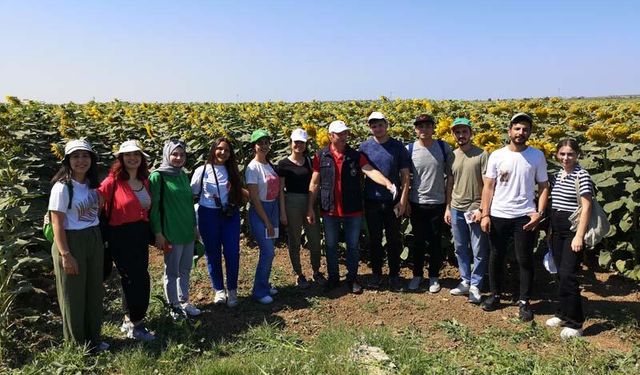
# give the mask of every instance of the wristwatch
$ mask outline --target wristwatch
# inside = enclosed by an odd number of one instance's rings
[[[543,218],[545,217],[545,211],[543,210],[541,211],[539,211],[537,212],[540,217]]]

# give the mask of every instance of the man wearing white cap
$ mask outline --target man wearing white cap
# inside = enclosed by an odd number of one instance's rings
[[[510,240],[513,239],[514,250],[519,267],[520,279],[519,316],[522,321],[533,321],[533,313],[529,304],[533,282],[533,250],[535,239],[535,229],[543,218],[549,194],[546,158],[541,151],[525,145],[531,133],[533,124],[530,116],[524,113],[518,113],[511,118],[508,130],[510,141],[508,145],[492,153],[489,157],[484,178],[481,207],[482,212],[481,227],[483,231],[489,233],[491,247],[489,265],[489,281],[492,295],[481,304],[484,311],[492,311],[499,308],[502,289],[503,264]],[[538,188],[539,197],[537,208],[534,200],[536,183]]]
[[[399,275],[400,269],[400,255],[402,248],[400,218],[405,212],[408,202],[411,160],[402,142],[390,137],[387,131],[389,122],[381,112],[372,112],[368,118],[368,124],[373,136],[361,143],[360,150],[367,158],[370,164],[393,182],[397,186],[402,186],[400,197],[396,199],[388,190],[368,178],[365,179],[364,191],[365,207],[365,215],[370,239],[372,276],[368,284],[370,289],[379,289],[382,281],[382,270],[385,249],[382,245],[383,231],[386,238],[386,250],[389,267],[389,285],[391,290],[399,292],[404,289],[403,283]]]
[[[395,194],[395,186],[382,174],[371,166],[364,155],[350,147],[347,143],[349,133],[349,129],[343,121],[336,120],[329,125],[330,144],[316,154],[313,161],[313,172],[309,188],[310,194],[307,218],[311,224],[316,221],[313,206],[319,191],[325,235],[327,264],[329,280],[326,288],[330,290],[339,286],[339,271],[337,251],[338,237],[343,226],[347,252],[347,265],[348,273],[346,278],[351,292],[357,295],[363,291],[357,279],[359,256],[358,242],[361,230],[361,223],[363,211],[361,184],[362,173]]]

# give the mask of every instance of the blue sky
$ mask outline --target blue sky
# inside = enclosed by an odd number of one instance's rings
[[[200,101],[232,102],[241,101],[285,101],[374,99],[383,95],[394,98],[462,99],[511,98],[550,96],[592,96],[640,93],[640,1],[208,1],[18,1],[0,0],[0,94],[56,103],[65,102],[107,101],[116,98],[135,102]]]

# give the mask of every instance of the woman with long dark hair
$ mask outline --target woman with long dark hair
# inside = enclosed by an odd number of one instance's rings
[[[584,238],[592,208],[592,201],[594,194],[593,183],[588,172],[579,165],[578,160],[581,151],[578,142],[573,139],[564,139],[558,143],[556,157],[562,168],[551,180],[551,246],[555,264],[558,271],[559,288],[558,292],[559,304],[556,315],[545,322],[548,327],[564,327],[560,336],[565,339],[583,335],[582,326],[585,320],[583,310],[578,277],[584,252]],[[571,230],[571,223],[568,217],[582,205],[579,225],[575,232]]]
[[[270,285],[269,281],[274,255],[275,240],[278,236],[279,214],[278,198],[280,190],[279,178],[267,156],[270,150],[270,134],[264,130],[260,129],[253,132],[250,139],[255,155],[253,159],[247,166],[245,172],[245,179],[248,189],[251,203],[248,217],[252,234],[258,244],[260,250],[259,259],[256,270],[252,295],[254,299],[261,303],[266,304],[273,302],[272,296],[278,291]]]
[[[239,244],[240,238],[240,221],[239,208],[243,203],[243,187],[236,157],[231,141],[226,138],[219,138],[213,142],[204,165],[199,167],[194,171],[191,181],[191,192],[198,197],[198,228],[204,244],[209,274],[214,291],[214,303],[235,307],[238,303],[237,292],[240,250]],[[226,287],[223,279],[222,262],[222,256],[224,254],[226,274]]]
[[[60,169],[52,179],[53,184],[48,207],[54,234],[54,240],[51,251],[53,260],[57,294],[62,317],[64,340],[88,346],[94,353],[108,349],[109,345],[100,341],[100,336],[103,312],[102,301],[104,291],[102,283],[103,261],[103,243],[99,225],[98,211],[99,207],[99,196],[96,191],[99,184],[97,166],[97,156],[89,142],[82,140],[72,140],[65,145],[65,155]]]
[[[163,279],[164,293],[167,301],[172,307],[171,315],[175,318],[182,316],[198,316],[202,312],[189,302],[189,290],[190,276],[193,260],[196,222],[191,190],[189,180],[183,169],[187,159],[186,144],[178,140],[169,140],[164,144],[161,165],[149,176],[152,199],[150,218],[152,230],[155,235],[155,246],[164,252],[164,272]]]
[[[155,336],[145,328],[144,321],[149,304],[150,294],[150,278],[148,270],[149,258],[148,248],[150,237],[149,210],[151,206],[151,194],[149,188],[147,156],[134,139],[121,144],[108,176],[101,184],[98,190],[105,201],[104,207],[112,209],[109,214],[109,235],[108,244],[113,260],[120,275],[124,297],[123,301],[125,315],[121,330],[127,337],[143,341],[155,340]]]

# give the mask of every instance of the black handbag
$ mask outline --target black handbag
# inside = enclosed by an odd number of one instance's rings
[[[104,245],[104,249],[103,276],[103,281],[107,280],[111,274],[113,267],[113,261],[110,249],[109,248],[110,228],[109,223],[111,212],[113,208],[113,204],[115,193],[117,187],[117,183],[114,183],[108,210],[102,210],[99,217],[100,225],[100,229]]]

